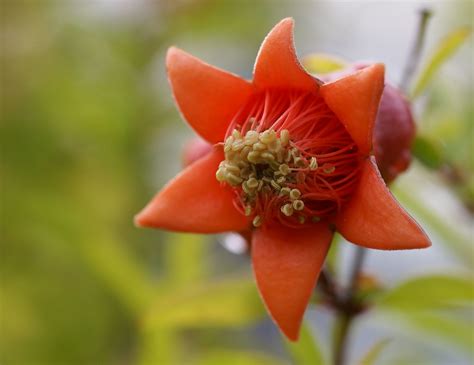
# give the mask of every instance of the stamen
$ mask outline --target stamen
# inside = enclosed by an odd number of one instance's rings
[[[318,222],[336,213],[347,200],[356,185],[360,165],[356,145],[336,116],[332,113],[318,94],[284,90],[268,90],[252,96],[248,103],[235,115],[228,128],[224,145],[225,160],[221,162],[216,172],[216,179],[231,186],[236,192],[235,204],[242,213],[253,218],[252,222],[255,228],[275,220],[292,228],[305,227]]]

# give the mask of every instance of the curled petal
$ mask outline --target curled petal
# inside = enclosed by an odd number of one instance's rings
[[[263,42],[259,51],[254,68],[254,84],[260,88],[288,88],[315,91],[318,87],[317,81],[302,68],[297,58],[294,46],[293,33],[294,21],[290,18],[285,18],[272,29]]]
[[[384,86],[384,64],[374,64],[352,74],[330,83],[322,85],[320,89],[321,94],[328,106],[333,111],[343,124],[359,148],[360,153],[365,156],[369,154],[372,148],[372,142],[373,130],[380,100]]]
[[[388,250],[424,248],[429,247],[432,243],[421,228],[397,202],[386,186],[373,159],[367,159],[364,163],[358,187],[351,200],[336,219],[336,225],[339,232],[348,240],[358,245],[370,248]]]
[[[194,130],[202,137],[212,143],[221,142],[224,138],[227,128],[233,117],[253,92],[253,85],[241,78],[212,66],[175,47],[171,47],[168,51],[166,62],[169,80],[172,87],[175,100],[183,116]]]
[[[224,158],[222,149],[216,147],[212,152],[189,166],[168,183],[136,217],[135,221],[138,226],[151,227],[183,232],[211,233],[246,230],[249,226],[248,218],[237,211],[233,204],[233,194],[231,190],[221,185],[216,179],[215,174],[219,164]]]
[[[333,234],[329,229],[327,224],[318,224],[311,228],[295,229],[282,226],[270,227],[264,227],[255,231],[252,240],[252,256],[253,268],[259,291],[265,304],[274,320],[288,338],[294,341],[298,339],[300,325],[307,305],[328,251]]]

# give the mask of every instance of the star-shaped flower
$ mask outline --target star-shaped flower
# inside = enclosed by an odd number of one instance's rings
[[[189,166],[168,183],[136,217],[136,225],[185,232],[208,233],[251,231],[251,254],[254,272],[259,291],[268,310],[279,327],[289,339],[296,341],[304,312],[329,248],[335,229],[348,240],[363,247],[388,250],[430,247],[430,241],[418,224],[402,209],[386,187],[371,156],[373,127],[384,84],[384,65],[376,64],[332,82],[324,84],[304,71],[297,60],[293,43],[293,19],[283,19],[266,37],[257,56],[252,82],[211,66],[177,48],[170,48],[167,55],[167,71],[176,102],[184,118],[201,137],[215,145],[209,153]]]

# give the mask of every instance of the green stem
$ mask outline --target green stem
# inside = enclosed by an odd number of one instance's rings
[[[417,36],[414,43],[407,62],[404,69],[401,80],[400,85],[400,89],[406,94],[408,90],[409,85],[420,59],[421,53],[424,43],[427,26],[430,18],[432,14],[431,10],[427,9],[422,9],[420,12],[420,18],[418,27]]]
[[[356,299],[357,289],[357,283],[363,264],[366,253],[366,249],[361,247],[357,247],[352,267],[349,285],[343,303],[339,309],[339,315],[335,326],[334,349],[334,365],[344,365],[347,350],[348,338],[353,321],[359,312]]]

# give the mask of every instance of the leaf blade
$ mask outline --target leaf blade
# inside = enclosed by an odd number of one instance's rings
[[[411,94],[411,99],[414,99],[422,94],[422,93],[433,78],[435,74],[445,61],[454,54],[456,50],[460,47],[471,33],[471,27],[461,27],[448,34],[440,43],[422,71],[415,85]]]

